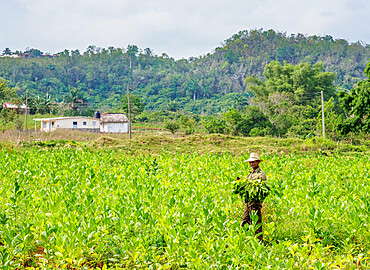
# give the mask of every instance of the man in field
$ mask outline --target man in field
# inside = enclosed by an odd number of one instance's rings
[[[257,224],[256,224],[258,228],[255,233],[260,234],[258,237],[261,242],[263,240],[262,229],[262,211],[262,203],[263,199],[267,196],[269,187],[265,184],[266,176],[259,166],[259,164],[262,160],[259,157],[257,153],[251,153],[250,158],[245,161],[250,163],[252,170],[248,175],[246,181],[242,181],[237,184],[234,191],[235,194],[240,194],[245,203],[245,209],[242,220],[241,225],[243,227],[247,224],[252,224],[252,220],[250,216],[253,210],[257,214],[258,218]],[[251,186],[255,186],[254,190],[258,190],[257,193],[250,194],[249,190]]]

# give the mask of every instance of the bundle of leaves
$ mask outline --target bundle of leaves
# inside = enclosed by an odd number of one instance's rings
[[[266,197],[268,196],[271,189],[269,185],[265,181],[261,179],[257,179],[253,180],[247,179],[242,180],[238,177],[236,181],[234,183],[234,193],[240,195],[242,199],[246,201],[257,202],[263,202]]]

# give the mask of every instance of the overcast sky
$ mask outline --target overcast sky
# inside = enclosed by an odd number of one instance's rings
[[[136,45],[143,49],[149,47],[158,55],[165,53],[176,59],[194,57],[210,53],[226,39],[242,30],[259,29],[273,29],[280,32],[297,33],[308,35],[331,35],[335,38],[343,38],[350,42],[360,41],[370,44],[370,0],[179,0],[22,0],[0,0],[0,48],[1,52],[7,47],[13,51],[17,50],[24,51],[26,47],[39,49],[44,52],[56,53],[68,49],[79,49],[82,54],[90,44],[105,48],[110,46],[126,48],[128,44]]]

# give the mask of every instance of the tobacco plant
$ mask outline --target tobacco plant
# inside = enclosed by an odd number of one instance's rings
[[[247,175],[251,168],[243,161],[248,157],[229,154],[183,154],[163,153],[157,156],[128,154],[123,150],[96,150],[89,148],[79,149],[66,147],[55,149],[34,148],[24,152],[15,152],[0,151],[0,268],[5,269],[17,269],[37,267],[44,269],[61,267],[78,269],[103,268],[182,269],[354,269],[369,268],[370,233],[369,172],[369,158],[365,155],[352,156],[284,155],[261,153],[264,160],[260,165],[265,172],[271,189],[264,202],[263,211],[263,233],[265,242],[261,243],[255,237],[253,224],[248,228],[240,228],[240,222],[243,210],[243,201],[232,195],[233,183],[237,176]]]

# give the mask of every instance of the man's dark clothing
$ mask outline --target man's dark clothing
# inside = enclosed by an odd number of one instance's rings
[[[241,226],[244,227],[246,223],[247,224],[249,225],[252,224],[252,220],[250,216],[253,210],[257,215],[258,216],[258,220],[256,224],[257,225],[261,224],[261,226],[257,229],[255,233],[256,235],[260,233],[261,233],[258,237],[258,238],[261,242],[263,240],[262,229],[262,203],[254,202],[252,203],[248,202],[245,204],[245,208],[242,220]]]

